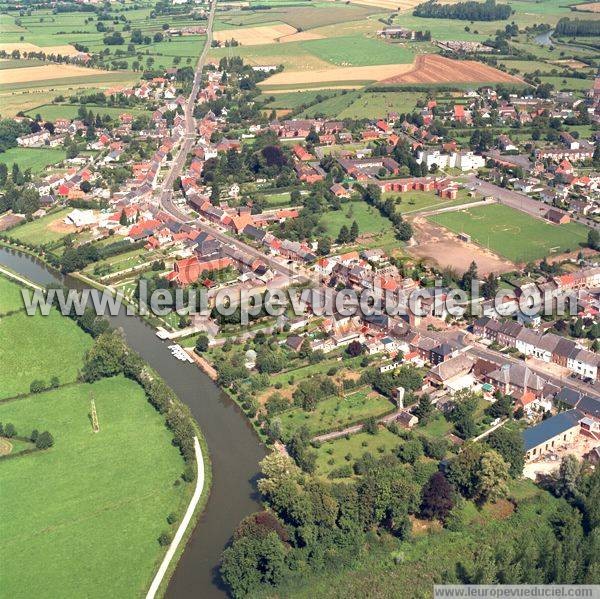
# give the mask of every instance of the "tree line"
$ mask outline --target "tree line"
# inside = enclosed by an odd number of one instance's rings
[[[573,37],[578,36],[600,36],[600,21],[596,20],[584,20],[576,19],[572,20],[566,17],[559,19],[555,29],[555,34]]]

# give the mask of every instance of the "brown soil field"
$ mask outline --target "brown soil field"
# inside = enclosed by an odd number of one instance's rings
[[[276,74],[263,81],[258,85],[299,84],[297,85],[343,81],[362,81],[373,80],[377,81],[398,76],[413,69],[412,64],[398,64],[394,65],[385,65],[350,67],[346,67],[309,71],[285,71]]]
[[[576,5],[574,8],[578,11],[595,12],[600,12],[600,2],[594,2],[590,3]]]
[[[19,42],[17,43],[0,43],[0,49],[10,53],[15,50],[19,50],[21,52],[43,52],[47,54],[60,54],[64,56],[75,56],[80,53],[71,45],[62,45],[41,47],[27,42]]]
[[[105,71],[71,65],[55,65],[53,64],[36,67],[6,69],[0,71],[0,84],[23,83],[31,81],[40,81],[56,79],[73,78],[82,78],[93,75],[107,74],[107,79],[111,75]]]
[[[313,32],[309,31],[302,31],[283,36],[277,40],[281,43],[286,43],[300,41],[308,41],[312,40],[323,39],[323,36]]]
[[[65,234],[73,233],[77,232],[77,228],[73,225],[68,224],[63,221],[65,220],[60,219],[56,219],[47,225],[47,229],[50,231]]]
[[[503,72],[479,62],[467,60],[455,60],[431,54],[417,55],[414,65],[410,70],[388,78],[380,82],[393,84],[402,83],[414,84],[439,83],[462,83],[507,82],[522,83],[521,79]]]
[[[509,261],[473,243],[466,243],[458,239],[456,235],[448,230],[432,223],[422,216],[417,216],[412,221],[414,236],[414,244],[406,250],[413,256],[430,260],[442,268],[450,267],[461,273],[467,270],[473,260],[477,263],[479,274],[486,275],[492,272],[497,274],[513,270],[516,266]]]
[[[363,85],[344,85],[340,86],[330,85],[321,86],[304,88],[301,87],[299,88],[272,90],[264,93],[273,94],[281,94],[295,92],[311,91],[328,90],[343,90],[360,89]]]
[[[234,39],[240,44],[246,46],[261,45],[270,44],[277,41],[283,37],[288,37],[298,33],[295,28],[286,24],[277,25],[261,26],[246,28],[230,29],[214,32],[213,36],[216,41],[223,42]]]

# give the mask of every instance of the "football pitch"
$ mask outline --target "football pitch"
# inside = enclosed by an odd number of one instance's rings
[[[556,225],[544,221],[503,205],[497,204],[441,214],[430,217],[431,221],[458,233],[465,233],[471,236],[472,241],[516,263],[526,262],[579,249],[586,243],[588,230],[585,226],[575,223]]]

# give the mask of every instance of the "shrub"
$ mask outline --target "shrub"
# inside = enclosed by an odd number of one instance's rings
[[[36,448],[42,450],[47,449],[53,446],[54,442],[53,436],[47,431],[43,431],[37,438],[36,443]]]
[[[30,392],[33,393],[40,393],[44,391],[46,387],[45,382],[41,380],[37,379],[31,382],[30,387]]]
[[[37,429],[33,429],[30,435],[30,440],[34,443],[36,442],[39,436],[39,433]]]
[[[15,428],[13,424],[11,423],[7,423],[4,427],[4,435],[6,438],[10,438],[14,437],[17,433]]]
[[[167,519],[168,524],[172,525],[173,524],[177,521],[177,516],[174,512],[170,512],[172,513],[169,513],[166,519]]]
[[[191,465],[187,465],[182,474],[182,477],[185,482],[193,482],[196,478],[196,471],[194,467]]]
[[[172,536],[169,530],[165,532],[161,533],[162,534],[158,537],[158,541],[161,546],[167,546],[171,543],[172,539]]]

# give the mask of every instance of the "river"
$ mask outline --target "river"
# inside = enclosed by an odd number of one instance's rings
[[[549,46],[553,45],[553,41],[551,37],[555,30],[551,29],[539,34],[535,36],[534,41],[536,43],[543,46]]]
[[[158,339],[153,328],[139,318],[121,314],[110,318],[112,327],[122,327],[128,343],[172,388],[181,400],[189,406],[207,441],[212,465],[212,486],[209,501],[187,545],[167,590],[167,596],[179,599],[202,599],[224,598],[226,594],[216,575],[220,555],[234,529],[241,519],[260,507],[255,483],[258,471],[258,462],[265,456],[265,451],[244,414],[205,374],[194,365],[178,361],[171,354],[166,343]],[[43,285],[60,282],[69,287],[81,289],[81,282],[70,277],[61,277],[27,254],[0,247],[0,263],[36,283]]]

